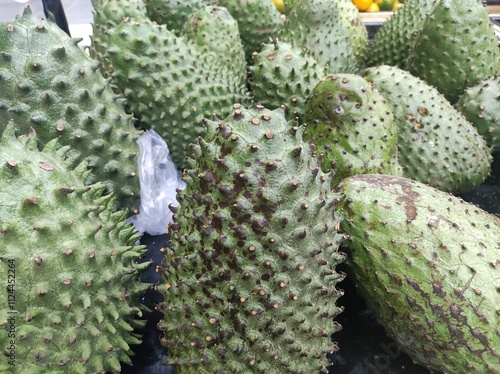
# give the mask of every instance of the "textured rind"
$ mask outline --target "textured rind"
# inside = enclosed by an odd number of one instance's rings
[[[14,125],[10,124],[3,134],[0,146],[0,273],[10,278],[9,288],[0,293],[0,339],[3,343],[0,358],[0,372],[34,374],[43,372],[54,374],[120,372],[120,362],[130,363],[131,345],[140,343],[140,337],[132,331],[145,323],[137,318],[145,311],[137,299],[146,286],[139,281],[140,272],[148,263],[139,264],[135,263],[144,252],[144,247],[133,244],[140,238],[135,229],[127,222],[127,211],[112,211],[114,196],[110,194],[104,195],[106,188],[101,182],[85,187],[82,174],[88,173],[84,164],[73,170],[68,168],[68,147],[59,147],[55,141],[49,142],[42,152],[38,150],[35,133],[16,139],[14,135]],[[10,345],[13,340],[15,365],[10,367]]]
[[[362,173],[383,173],[401,175],[402,171],[398,162],[397,139],[397,127],[390,107],[385,98],[367,81],[358,75],[352,74],[336,74],[326,76],[315,86],[312,93],[306,101],[303,120],[307,127],[304,137],[307,140],[312,140],[317,148],[317,153],[323,155],[321,166],[324,171],[336,170],[334,180],[336,182],[350,175]]]
[[[146,9],[146,12],[149,19],[159,24],[165,25],[167,29],[173,32],[177,35],[180,35],[186,23],[192,14],[207,6],[215,5],[218,0],[144,0]]]
[[[231,67],[226,66],[223,59],[212,53],[203,53],[200,48],[185,38],[178,37],[161,25],[156,24],[147,19],[138,22],[128,18],[109,33],[109,57],[114,67],[113,80],[122,91],[127,100],[130,110],[140,121],[141,126],[153,129],[163,137],[167,143],[174,162],[180,168],[186,167],[185,158],[191,154],[189,144],[204,134],[205,130],[202,120],[215,114],[221,117],[230,114],[233,102],[245,102],[248,98],[246,83],[246,75],[240,76],[231,73]]]
[[[234,114],[221,122],[207,121],[209,129],[205,140],[200,138],[193,147],[195,156],[191,168],[185,170],[186,189],[178,194],[179,207],[174,210],[174,222],[167,230],[171,236],[165,262],[158,270],[164,274],[165,284],[162,288],[165,300],[160,306],[166,317],[159,327],[165,334],[163,341],[169,352],[168,362],[175,366],[178,373],[204,372],[209,373],[273,373],[277,372],[304,373],[323,371],[328,363],[326,354],[338,350],[330,335],[341,327],[332,319],[343,310],[335,304],[342,291],[335,287],[344,277],[335,271],[336,265],[344,260],[344,255],[337,250],[344,237],[337,230],[339,224],[336,218],[337,195],[331,193],[330,185],[331,175],[320,172],[319,162],[313,155],[313,145],[302,140],[301,130],[286,122],[283,108],[271,111],[259,106],[249,110],[235,104]]]
[[[261,43],[269,43],[272,38],[276,37],[282,27],[284,22],[279,11],[277,10],[272,1],[266,0],[218,0],[217,4],[228,9],[238,23],[239,28],[242,41],[245,50],[245,54],[248,62],[250,62],[253,52],[261,50]]]
[[[404,7],[400,7],[390,18],[385,21],[377,31],[373,39],[370,43],[368,49],[366,66],[388,65],[397,66],[406,70],[406,62],[411,49],[423,21],[434,5],[438,0],[405,0]]]
[[[297,47],[306,49],[314,54],[320,64],[329,66],[329,73],[354,73],[357,69],[357,62],[350,33],[341,20],[338,7],[336,3],[328,0],[302,0],[293,6],[278,36],[280,40],[288,42]]]
[[[194,43],[203,54],[212,54],[217,61],[227,67],[227,74],[232,75],[241,79],[241,86],[246,83],[247,66],[245,57],[245,53],[239,31],[238,23],[225,7],[211,5],[213,6],[205,6],[194,12],[188,17],[181,31],[181,36]]]
[[[32,126],[38,133],[39,146],[42,147],[54,138],[60,138],[61,145],[70,145],[73,152],[77,153],[76,164],[85,161],[92,170],[87,179],[87,183],[105,182],[108,190],[116,190],[118,207],[137,208],[139,196],[139,179],[137,173],[137,159],[139,148],[136,141],[142,132],[135,129],[132,117],[125,112],[123,99],[114,94],[108,81],[100,74],[98,62],[88,57],[81,47],[77,45],[78,39],[71,38],[51,20],[41,20],[32,15],[27,7],[24,14],[15,21],[0,23],[0,134],[11,120],[15,120],[18,134],[27,134]]]
[[[419,77],[438,89],[447,99],[450,103],[455,104],[459,97],[467,87],[473,86],[480,80],[500,73],[500,50],[498,46],[498,41],[487,11],[479,0],[439,0],[433,7],[423,22],[420,30],[412,46],[407,62],[407,70],[414,75]]]
[[[492,153],[496,154],[500,153],[500,76],[496,75],[479,81],[476,85],[468,88],[460,97],[454,107],[465,116],[469,122],[473,124],[481,136],[483,136]]]
[[[301,48],[292,46],[289,42],[277,42],[263,46],[261,52],[253,54],[253,64],[248,68],[252,78],[250,82],[253,95],[267,108],[278,108],[284,104],[287,109],[286,115],[289,120],[303,115],[305,102],[320,79],[327,75],[327,66],[318,64],[315,58]]]
[[[131,17],[137,20],[147,17],[147,10],[144,1],[140,0],[91,0],[92,4],[92,15],[93,13],[91,43],[88,49],[91,57],[101,63],[100,69],[104,77],[109,78],[113,71],[112,65],[107,53],[109,46],[108,35],[108,31],[113,29],[127,17]]]
[[[398,127],[398,142],[399,162],[403,169],[403,175],[447,192],[459,193],[470,190],[480,185],[488,177],[492,160],[490,148],[473,125],[469,122],[433,87],[424,81],[395,66],[382,65],[366,69],[363,74],[364,78],[372,83],[388,101]]]
[[[446,193],[412,180],[384,175],[358,175],[346,179],[340,183],[338,191],[345,195],[343,228],[352,238],[346,242],[348,274],[353,280],[377,319],[399,346],[418,363],[432,370],[447,373],[497,373],[500,366],[500,299],[498,295],[500,284],[499,272],[500,260],[500,219],[467,202]]]

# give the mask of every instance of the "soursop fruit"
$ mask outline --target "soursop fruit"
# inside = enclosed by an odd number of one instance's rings
[[[238,24],[226,8],[218,6],[205,6],[190,15],[186,21],[180,34],[189,41],[193,42],[203,54],[213,54],[213,58],[221,61],[226,68],[223,71],[232,76],[239,77],[243,80],[240,84],[244,84],[247,72],[247,66],[242,42],[240,36]],[[231,79],[230,75],[227,79]]]
[[[113,68],[107,52],[109,47],[108,36],[108,31],[113,29],[127,17],[131,17],[137,20],[147,16],[147,8],[143,0],[91,0],[93,17],[92,28],[91,43],[88,49],[91,57],[101,63],[101,71],[104,77],[109,78],[113,72]]]
[[[496,75],[480,81],[474,86],[467,88],[464,93],[460,96],[458,101],[454,107],[465,116],[475,127],[480,135],[483,136],[487,144],[491,149],[492,153],[496,154],[500,153],[500,76]]]
[[[168,231],[171,236],[164,264],[158,269],[164,276],[165,284],[160,287],[166,300],[159,307],[166,313],[160,327],[165,333],[163,341],[169,352],[168,363],[174,365],[178,374],[195,372],[218,373],[305,373],[318,372],[328,365],[327,354],[337,350],[336,343],[332,342],[331,335],[341,327],[333,319],[343,309],[335,304],[343,292],[335,287],[343,278],[343,274],[336,272],[336,265],[344,261],[344,255],[337,250],[344,237],[337,229],[336,207],[339,196],[331,193],[332,173],[325,174],[320,169],[319,160],[313,155],[315,146],[302,140],[303,129],[286,121],[283,107],[272,111],[260,106],[248,109],[235,105],[233,114],[223,121],[207,120],[208,131],[205,139],[200,138],[193,146],[194,156],[183,175],[188,187],[178,194],[179,205],[174,211],[173,222]]]
[[[478,81],[500,73],[500,50],[498,46],[498,41],[487,11],[480,0],[438,0],[423,22],[412,46],[407,62],[407,70],[414,75],[419,77],[438,89],[447,99],[450,103],[455,104],[459,97],[467,87],[475,85]]]
[[[0,339],[3,343],[0,358],[0,372],[33,374],[42,373],[58,374],[120,372],[120,362],[130,363],[131,346],[140,343],[139,336],[132,331],[145,323],[138,319],[144,311],[138,299],[146,286],[139,281],[139,276],[148,263],[137,263],[145,248],[134,244],[140,238],[135,229],[127,222],[127,211],[113,211],[115,194],[106,194],[106,186],[100,182],[86,186],[83,181],[88,171],[84,162],[74,170],[70,166],[69,146],[61,147],[56,140],[48,142],[42,151],[38,150],[38,140],[35,132],[15,138],[15,124],[10,123],[3,133],[0,145],[0,273],[10,280],[7,288],[0,293]],[[15,359],[15,366],[8,365],[11,359]]]
[[[27,134],[32,126],[37,131],[39,146],[42,147],[54,138],[60,138],[62,145],[70,145],[73,152],[77,154],[76,165],[84,160],[93,171],[87,176],[87,183],[105,182],[108,189],[117,191],[117,207],[138,208],[139,182],[137,164],[139,148],[136,142],[141,133],[134,127],[134,118],[125,112],[123,99],[114,93],[108,80],[104,79],[99,70],[99,62],[90,58],[78,44],[79,39],[69,37],[52,19],[42,20],[35,17],[28,6],[22,16],[13,21],[0,23],[0,120],[0,134],[13,119],[19,134]]]
[[[182,169],[185,165],[185,157],[190,156],[189,144],[206,131],[202,122],[204,117],[209,117],[213,114],[222,116],[230,114],[233,102],[247,102],[249,95],[246,83],[246,71],[240,76],[233,74],[235,70],[234,65],[226,65],[227,59],[205,51],[193,42],[183,37],[178,37],[162,25],[158,25],[147,19],[136,21],[131,18],[125,20],[112,30],[108,30],[109,44],[108,54],[114,68],[113,81],[122,91],[127,101],[129,109],[139,120],[142,127],[155,130],[168,144],[174,163]]]
[[[468,191],[480,185],[488,177],[492,160],[490,148],[474,126],[469,122],[432,86],[412,74],[395,66],[382,65],[364,70],[363,77],[372,83],[387,100],[398,127],[398,142],[399,162],[403,169],[403,175],[430,185],[443,191],[458,193]]]
[[[402,69],[406,69],[406,63],[416,37],[420,29],[422,22],[433,7],[439,0],[406,0],[403,7],[401,7],[386,20],[377,31],[374,36],[368,47],[366,65],[370,66],[387,65],[396,66]]]
[[[321,164],[324,172],[335,170],[335,183],[350,175],[364,173],[385,173],[399,175],[403,172],[398,162],[397,139],[397,127],[390,106],[380,92],[367,81],[358,75],[352,74],[335,74],[324,77],[314,88],[312,93],[306,101],[303,120],[308,126],[303,138],[313,141],[317,148],[317,152],[323,156]]]
[[[345,216],[341,226],[349,235],[350,239],[344,243],[348,255],[346,263],[347,272],[379,322],[400,347],[419,364],[435,372],[452,373],[497,373],[500,366],[500,340],[499,327],[500,299],[498,295],[500,287],[500,219],[454,196],[413,180],[386,175],[356,175],[342,181],[337,190],[346,196],[341,205]]]
[[[269,43],[272,39],[276,37],[283,25],[284,21],[280,13],[276,8],[272,1],[268,0],[218,0],[217,5],[227,8],[228,10],[237,21],[247,61],[250,63],[253,52],[261,50],[261,43]]]
[[[317,63],[316,59],[303,48],[295,47],[288,43],[275,40],[274,43],[264,45],[259,53],[255,52],[253,56],[253,64],[248,67],[251,77],[249,81],[253,96],[258,99],[261,104],[268,108],[277,108],[284,104],[287,108],[286,117],[290,120],[296,117],[301,117],[304,110],[305,102],[318,82],[328,73],[328,67]]]
[[[192,14],[207,6],[216,5],[217,0],[143,0],[145,4],[147,17],[152,21],[166,26],[167,29],[173,32],[177,35],[180,35],[186,23]]]
[[[278,37],[280,40],[288,42],[297,47],[304,48],[314,54],[318,61],[318,65],[329,65],[329,73],[335,74],[340,73],[354,73],[357,69],[357,62],[350,33],[341,20],[338,7],[335,1],[325,0],[300,0],[292,9],[279,33]]]

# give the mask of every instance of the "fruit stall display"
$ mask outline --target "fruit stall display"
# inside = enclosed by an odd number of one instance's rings
[[[494,26],[484,5],[476,0],[408,0],[404,2],[333,0],[187,0],[93,0],[93,32],[90,45],[83,46],[59,27],[54,18],[40,19],[27,6],[21,16],[0,24],[0,273],[4,286],[0,295],[0,373],[63,373],[341,373],[499,373],[500,369],[500,52]],[[141,211],[140,137],[152,129],[164,139],[186,186],[172,190],[171,219],[161,234],[141,234],[128,219]],[[371,36],[361,15],[367,3],[395,10]]]

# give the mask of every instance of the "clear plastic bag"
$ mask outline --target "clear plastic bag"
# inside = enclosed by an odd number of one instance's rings
[[[129,220],[142,235],[145,232],[151,235],[160,235],[166,233],[167,226],[172,220],[172,213],[168,205],[177,206],[178,204],[176,197],[177,191],[185,188],[186,184],[181,178],[181,174],[172,160],[168,147],[164,139],[153,130],[147,130],[138,140],[140,151],[138,162],[138,166],[140,185],[140,202],[139,213],[129,218]]]

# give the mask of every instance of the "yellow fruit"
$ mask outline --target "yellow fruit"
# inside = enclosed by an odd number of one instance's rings
[[[380,9],[380,11],[392,11],[395,1],[396,0],[378,0],[376,1]]]
[[[400,1],[396,0],[394,3],[392,10],[394,12],[398,10],[402,5],[403,7],[403,5],[402,1]]]
[[[380,10],[379,5],[375,2],[373,2],[371,6],[365,11],[370,12],[379,12]]]
[[[272,0],[275,6],[279,12],[283,13],[285,8],[284,0]]]
[[[359,11],[368,11],[369,8],[374,4],[373,0],[352,0],[353,4],[357,7]]]

